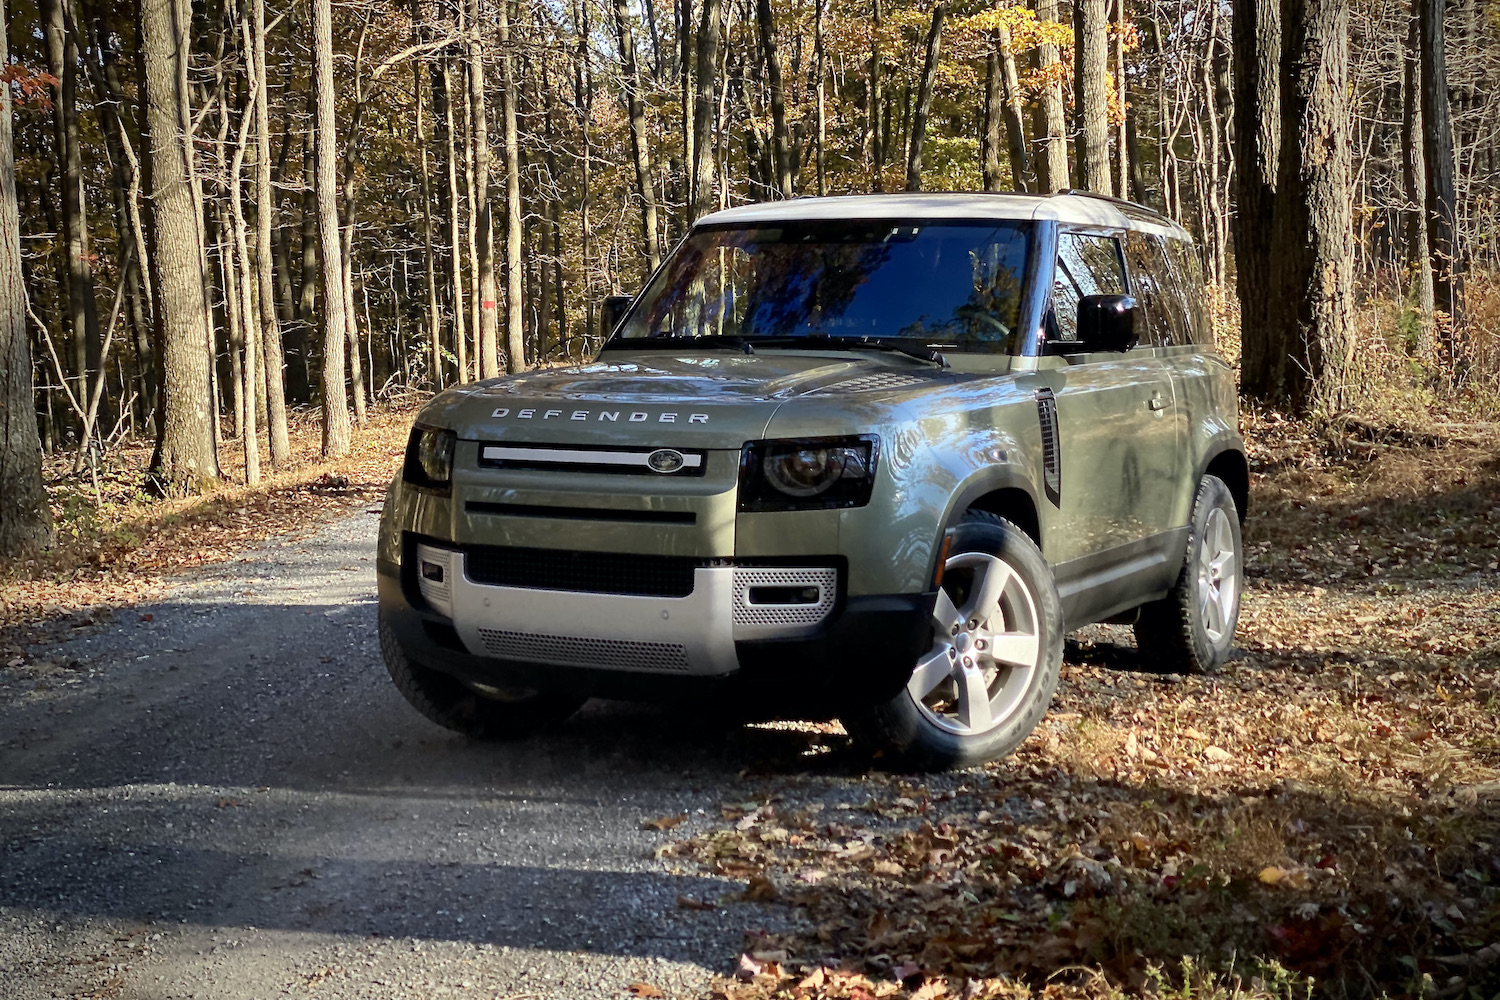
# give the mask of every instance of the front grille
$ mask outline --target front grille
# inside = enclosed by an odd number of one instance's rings
[[[480,628],[479,634],[487,653],[496,658],[570,666],[649,671],[685,672],[690,669],[685,647],[679,644],[547,635]]]
[[[588,552],[511,547],[473,546],[465,550],[465,567],[468,578],[475,583],[486,585],[589,593],[665,597],[687,597],[694,590],[694,571],[705,562],[698,558]]]

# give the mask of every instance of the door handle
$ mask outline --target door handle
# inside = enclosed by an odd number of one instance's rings
[[[1151,411],[1155,412],[1163,410],[1171,405],[1171,401],[1159,395],[1153,395],[1148,402],[1148,406]]]

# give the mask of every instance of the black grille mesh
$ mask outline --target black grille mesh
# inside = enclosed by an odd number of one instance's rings
[[[697,558],[605,553],[511,547],[470,546],[464,551],[467,577],[477,584],[591,593],[668,597],[685,597],[693,592],[695,569],[704,562]]]

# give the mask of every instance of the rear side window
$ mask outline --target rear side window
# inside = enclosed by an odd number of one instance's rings
[[[1202,273],[1200,260],[1190,241],[1183,239],[1169,239],[1167,243],[1168,256],[1172,273],[1181,293],[1189,334],[1193,343],[1213,347],[1213,332],[1207,298],[1207,288]]]
[[[1079,302],[1084,296],[1102,294],[1126,294],[1126,284],[1121,259],[1119,241],[1112,237],[1063,232],[1059,235],[1057,267],[1055,271],[1048,339],[1055,341],[1072,341],[1077,339],[1077,318]]]
[[[1160,347],[1193,343],[1191,320],[1182,287],[1164,237],[1155,234],[1133,231],[1126,237],[1125,254],[1130,270],[1131,294],[1137,301],[1139,334],[1142,343]]]

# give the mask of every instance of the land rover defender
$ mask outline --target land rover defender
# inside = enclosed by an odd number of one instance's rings
[[[1231,368],[1214,348],[1199,266],[1188,234],[1146,208],[1086,194],[1056,195],[902,194],[791,200],[734,208],[701,218],[634,299],[605,302],[609,334],[595,362],[478,382],[440,392],[417,417],[402,470],[390,486],[379,533],[379,635],[390,675],[413,706],[438,724],[479,737],[510,737],[565,718],[591,696],[657,698],[706,687],[790,716],[831,715],[888,759],[916,769],[967,766],[1011,752],[1041,720],[1055,691],[1066,632],[1102,620],[1132,621],[1144,666],[1177,673],[1213,671],[1230,652],[1240,603],[1248,477]]]

